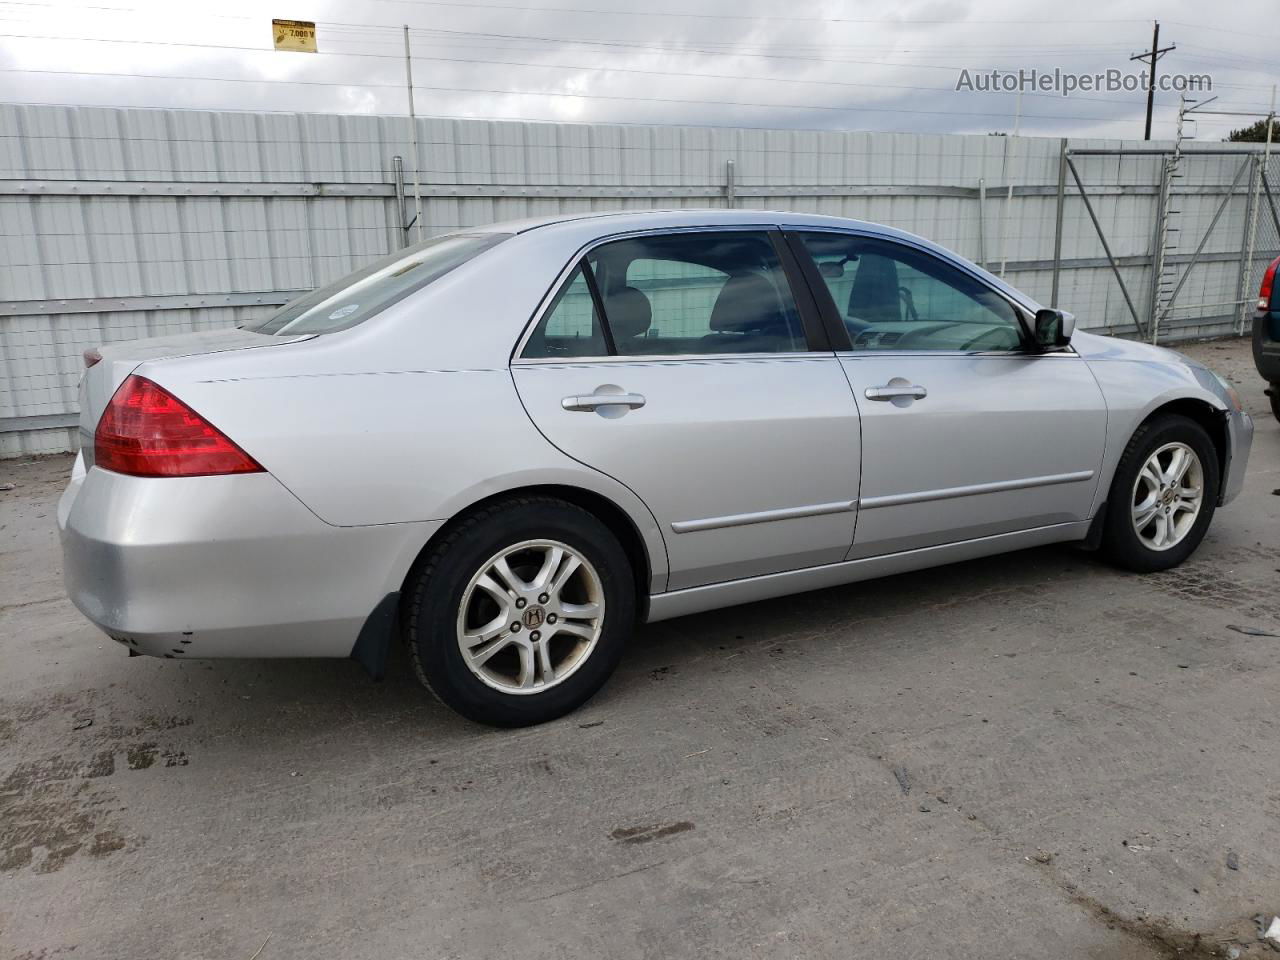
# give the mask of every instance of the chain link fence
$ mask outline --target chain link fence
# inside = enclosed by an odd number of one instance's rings
[[[1058,299],[1063,307],[1107,318],[1103,328],[1120,335],[1136,336],[1157,343],[1244,333],[1248,325],[1263,271],[1280,253],[1280,224],[1272,186],[1280,167],[1280,157],[1265,157],[1261,148],[1244,144],[1219,147],[1156,147],[1063,149],[1064,186],[1059,193],[1063,233],[1084,246],[1068,247],[1063,258],[1091,249],[1103,255],[1110,272],[1109,282],[1087,290],[1071,289],[1068,281]],[[1083,229],[1081,220],[1087,220],[1093,231]]]

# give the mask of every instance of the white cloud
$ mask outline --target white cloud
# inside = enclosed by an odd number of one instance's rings
[[[1140,70],[1127,57],[1147,47],[1152,14],[1164,20],[1161,42],[1179,44],[1160,69],[1213,73],[1223,107],[1267,109],[1278,33],[1270,0],[1245,0],[1210,12],[1200,0],[1153,3],[1082,0],[1076,3],[926,0],[879,7],[812,0],[783,5],[765,0],[656,1],[654,10],[618,0],[557,0],[521,5],[515,0],[437,3],[420,0],[291,1],[276,10],[248,0],[203,3],[156,0],[0,0],[0,57],[5,97],[9,101],[400,114],[406,110],[401,22],[411,25],[417,107],[421,115],[951,132],[1010,131],[1015,123],[1013,94],[954,92],[959,69]],[[1021,132],[1041,135],[1140,136],[1145,96],[1101,93],[1071,97],[1023,96]],[[318,20],[320,55],[272,51],[271,16]],[[1172,136],[1177,97],[1159,94],[1155,136]],[[1200,138],[1215,139],[1249,119],[1205,118],[1199,123]]]

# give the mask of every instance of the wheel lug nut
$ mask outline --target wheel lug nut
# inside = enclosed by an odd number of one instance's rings
[[[547,603],[549,599],[549,595],[545,593],[539,595],[538,600],[539,603],[543,604]]]
[[[539,631],[533,631],[530,635],[530,641],[536,642],[541,639],[541,635]]]
[[[527,604],[527,600],[520,598],[515,601],[515,606],[519,609],[523,609]]]
[[[558,618],[556,614],[552,613],[547,615],[547,622],[553,624],[557,622]]]
[[[517,633],[521,631],[522,628],[522,624],[518,622],[513,622],[510,629],[513,633]]]

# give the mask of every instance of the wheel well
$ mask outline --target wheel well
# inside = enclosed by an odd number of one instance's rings
[[[1228,449],[1228,425],[1224,413],[1203,401],[1188,398],[1176,400],[1161,406],[1150,414],[1144,423],[1162,414],[1174,414],[1183,416],[1196,422],[1204,428],[1212,440],[1218,459],[1220,479],[1224,478],[1227,465]]]
[[[628,515],[607,497],[584,489],[565,485],[533,485],[504,491],[471,504],[457,513],[429,539],[413,562],[401,588],[404,597],[406,587],[437,542],[447,535],[456,525],[477,511],[500,501],[527,496],[540,496],[553,497],[578,506],[597,518],[615,535],[630,560],[635,584],[637,622],[643,623],[648,614],[648,601],[652,571],[647,550],[642,537]]]

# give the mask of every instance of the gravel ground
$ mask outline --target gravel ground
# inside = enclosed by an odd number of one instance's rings
[[[63,599],[53,513],[71,460],[1,461],[0,552],[0,958],[412,958],[723,957],[1136,957],[1270,956],[1249,918],[1280,913],[1280,592],[1280,427],[1270,416],[1244,340],[1188,348],[1237,382],[1258,423],[1245,494],[1219,515],[1198,555],[1178,570],[1145,578],[1118,572],[1068,547],[1045,548],[644,627],[614,681],[580,713],[539,728],[502,733],[469,725],[431,701],[400,660],[385,683],[372,684],[353,662],[130,660]]]

